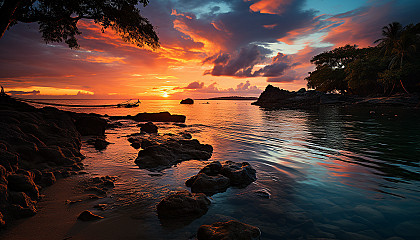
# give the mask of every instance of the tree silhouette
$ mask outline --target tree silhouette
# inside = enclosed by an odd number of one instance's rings
[[[0,38],[4,36],[5,31],[19,22],[28,23],[38,22],[42,37],[46,43],[64,41],[71,48],[78,48],[79,46],[76,36],[81,34],[77,26],[78,21],[82,19],[90,19],[102,27],[102,33],[108,28],[113,29],[123,40],[141,47],[146,45],[153,48],[159,47],[159,39],[152,24],[145,18],[140,15],[140,10],[135,6],[139,4],[146,6],[150,0],[55,0],[0,0]]]
[[[397,71],[401,71],[403,67],[404,59],[406,59],[410,54],[416,50],[415,43],[415,34],[412,34],[410,30],[413,26],[409,24],[407,27],[403,28],[401,24],[397,22],[395,22],[383,27],[382,32],[383,38],[376,40],[375,43],[379,42],[378,47],[381,48],[385,55],[391,57],[391,60],[389,64],[389,69],[391,70],[397,68]],[[400,77],[399,81],[404,91],[408,93]],[[395,80],[394,85],[395,87]]]

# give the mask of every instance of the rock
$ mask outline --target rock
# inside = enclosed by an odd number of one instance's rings
[[[205,160],[210,158],[212,154],[213,149],[211,145],[204,144],[200,144],[198,140],[192,139],[194,140],[169,140],[163,143],[158,145],[154,145],[150,142],[151,146],[144,147],[144,150],[139,151],[138,156],[134,162],[141,168],[153,169],[166,168],[181,161],[185,161],[194,159],[199,160]],[[148,143],[144,139],[142,142],[142,149],[143,147],[143,143]]]
[[[198,229],[197,236],[197,240],[251,240],[260,237],[261,233],[259,228],[234,220],[226,222],[217,222],[210,225],[203,225]]]
[[[113,181],[107,179],[106,181],[105,179],[103,183],[104,187],[111,188],[115,187],[115,185]]]
[[[41,171],[37,169],[32,169],[31,171],[34,177],[34,179],[33,179],[35,183],[39,184],[41,182],[42,176],[43,175]]]
[[[271,197],[271,193],[266,189],[261,189],[254,192],[258,195],[256,196],[258,196],[262,198],[270,199]]]
[[[87,192],[94,192],[100,195],[106,195],[106,191],[97,187],[89,187],[84,190]]]
[[[194,103],[193,99],[189,98],[185,99],[184,99],[179,103],[182,104],[193,104]]]
[[[6,179],[8,174],[7,175],[7,171],[6,168],[0,165],[0,183],[5,184],[7,184],[8,183]]]
[[[136,142],[134,142],[130,144],[133,148],[138,149],[141,147],[140,143]]]
[[[154,124],[152,122],[148,122],[144,124],[141,124],[140,127],[140,131],[143,133],[157,133],[158,131],[158,127]]]
[[[69,166],[75,163],[75,160],[69,159],[71,158],[66,157],[61,148],[57,146],[53,146],[49,147],[45,146],[47,147],[40,147],[39,150],[40,155],[45,159],[47,159],[52,162],[56,163],[57,165],[64,166]]]
[[[12,191],[23,192],[27,194],[27,195],[31,197],[31,199],[36,200],[39,198],[39,191],[36,185],[30,177],[26,175],[20,174],[13,174],[8,176],[7,181],[8,179],[8,189]]]
[[[0,211],[0,229],[4,227],[6,223],[4,220],[4,217],[2,213]]]
[[[56,180],[55,176],[53,172],[44,172],[42,175],[42,177],[41,182],[43,186],[50,186],[56,182]]]
[[[87,210],[84,211],[79,215],[77,219],[83,221],[92,221],[96,220],[103,219],[103,217],[98,215],[96,215],[91,212]]]
[[[135,116],[128,115],[126,116],[110,116],[109,118],[112,120],[128,119],[133,120],[139,122],[185,122],[186,117],[183,115],[172,115],[168,112],[162,112],[158,113],[140,113]]]
[[[49,107],[38,109],[8,97],[0,97],[0,201],[0,208],[5,219],[12,219],[16,217],[31,216],[35,214],[36,210],[34,206],[35,202],[39,197],[39,187],[50,185],[55,182],[55,176],[51,172],[63,171],[74,165],[80,166],[83,156],[80,152],[81,142],[81,136],[75,125],[75,121],[79,120],[82,116],[90,116],[88,115],[68,112]]]
[[[199,171],[199,173],[204,173],[210,176],[214,176],[220,173],[221,167],[222,169],[222,164],[218,161],[214,161],[212,162]]]
[[[185,190],[173,193],[166,197],[157,204],[157,210],[159,218],[171,218],[190,217],[197,218],[203,215],[207,212],[209,207],[211,203],[209,199],[205,195],[201,193],[191,193]]]
[[[140,113],[135,116],[134,119],[135,120],[139,122],[185,122],[186,117],[182,115],[172,115],[168,112],[161,112],[159,113]]]
[[[291,92],[286,90],[280,89],[271,85],[268,85],[265,90],[261,94],[256,102],[251,104],[256,105],[266,108],[309,108],[320,104],[320,96],[326,94],[322,93],[313,91],[307,91]]]
[[[103,150],[107,148],[107,146],[111,143],[101,138],[93,138],[91,139],[90,139],[86,142],[90,145],[93,145],[94,146],[96,150]]]
[[[199,192],[204,193],[208,195],[212,195],[219,192],[224,192],[228,187],[233,186],[240,187],[244,187],[248,185],[252,182],[256,180],[256,172],[247,162],[239,163],[235,163],[231,161],[227,161],[223,163],[223,164],[217,161],[213,161],[202,169],[200,170],[198,174],[193,176],[186,181],[186,186],[191,187],[191,192]]]
[[[107,205],[108,204],[98,204],[94,206],[94,208],[104,211],[106,209]]]
[[[175,155],[169,150],[166,147],[162,146],[150,146],[143,150],[139,151],[138,156],[135,161],[136,164],[141,168],[155,168],[167,166],[176,161]]]
[[[221,174],[229,178],[231,182],[231,185],[235,186],[242,187],[249,185],[251,183],[256,180],[256,170],[251,167],[249,163],[245,162],[241,163],[236,163],[231,161],[227,161],[222,164],[222,167],[220,171]]]
[[[192,139],[192,135],[189,133],[184,133],[180,136],[182,136],[182,138],[187,139]]]
[[[18,159],[18,155],[8,151],[4,149],[0,149],[0,165],[4,167],[8,171],[12,171],[15,169],[17,169]]]
[[[37,210],[35,206],[36,202],[31,200],[31,198],[27,196],[24,192],[9,192],[9,202],[15,207],[12,207],[13,214],[18,218],[27,217],[32,216],[36,214]]]
[[[230,185],[230,179],[220,174],[214,175],[215,176],[210,176],[204,173],[198,173],[200,174],[194,176],[187,180],[186,184],[189,188],[190,186],[193,193],[203,193],[209,196],[214,194],[217,193],[226,191],[226,190]]]
[[[113,129],[118,128],[123,126],[124,125],[120,122],[108,122],[106,129]]]
[[[141,148],[144,149],[145,149],[155,144],[152,143],[152,142],[146,139],[143,139],[141,142]]]
[[[107,126],[107,121],[97,116],[87,115],[83,115],[78,118],[75,123],[77,129],[82,136],[87,136],[91,135],[98,136],[102,136],[105,134],[105,130]]]

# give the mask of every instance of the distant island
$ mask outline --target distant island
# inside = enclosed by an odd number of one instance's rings
[[[229,96],[225,97],[217,97],[205,99],[197,99],[200,100],[256,100],[259,98],[257,97],[250,97],[234,96]]]

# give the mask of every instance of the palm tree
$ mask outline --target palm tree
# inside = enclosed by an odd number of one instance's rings
[[[389,68],[390,70],[396,67],[399,67],[399,70],[402,70],[403,64],[404,59],[409,56],[412,51],[415,50],[415,46],[413,43],[411,34],[406,29],[412,26],[410,25],[404,28],[403,28],[401,24],[397,22],[393,22],[382,28],[382,34],[383,38],[376,40],[375,43],[379,42],[378,46],[384,54],[386,56],[390,56],[391,60],[389,64]],[[401,78],[399,81],[402,87],[406,93],[408,93],[403,84]],[[395,87],[395,81],[394,84]]]

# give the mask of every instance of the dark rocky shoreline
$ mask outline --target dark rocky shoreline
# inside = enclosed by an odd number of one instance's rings
[[[82,161],[84,157],[80,152],[82,135],[90,135],[103,136],[108,123],[98,115],[92,114],[82,114],[64,111],[49,107],[39,109],[18,101],[6,95],[0,97],[0,214],[0,225],[4,226],[16,219],[35,215],[37,211],[36,203],[40,198],[40,190],[55,183],[57,179],[74,175],[84,167]]]
[[[284,108],[289,109],[309,109],[316,108],[320,106],[373,106],[377,107],[382,106],[400,107],[407,108],[420,108],[420,99],[418,94],[399,94],[387,97],[361,97],[353,95],[333,94],[329,94],[312,90],[306,91],[304,88],[296,92],[287,91],[271,85],[268,85],[264,91],[259,97],[257,101],[251,104],[256,105],[266,109],[280,109]]]

